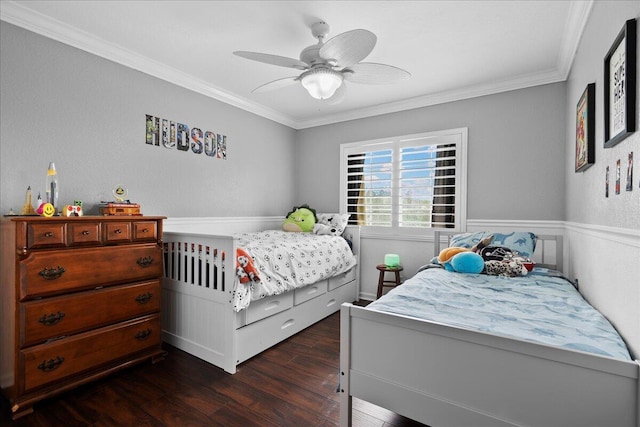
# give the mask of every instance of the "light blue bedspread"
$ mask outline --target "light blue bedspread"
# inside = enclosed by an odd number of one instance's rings
[[[585,301],[573,285],[554,271],[537,267],[524,277],[506,277],[448,272],[443,269],[431,268],[423,271],[368,306],[371,309],[410,316],[468,329],[536,342],[626,360],[632,360],[623,340],[605,317]]]

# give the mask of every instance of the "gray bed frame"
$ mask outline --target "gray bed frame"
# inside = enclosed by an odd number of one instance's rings
[[[369,310],[365,307],[343,304],[341,308],[341,344],[340,427],[352,426],[353,398],[361,399],[430,426],[619,426],[640,427],[640,404],[639,361],[624,361],[566,349],[469,330],[405,316]],[[539,240],[555,242],[556,266],[562,267],[562,236],[538,236]],[[434,253],[439,253],[441,234],[435,233]]]

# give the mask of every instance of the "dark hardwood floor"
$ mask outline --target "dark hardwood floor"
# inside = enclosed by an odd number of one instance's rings
[[[243,426],[290,426],[295,427],[318,426],[324,427],[338,426],[340,406],[337,390],[339,363],[339,313],[335,313],[298,334],[242,364],[236,374],[230,375],[213,366],[171,346],[164,346],[168,353],[166,360],[155,364],[145,363],[122,371],[111,376],[36,404],[32,414],[11,422],[8,413],[8,401],[1,399],[0,426],[27,426],[55,427],[96,426]],[[423,425],[354,398],[353,425],[359,427],[418,427]]]

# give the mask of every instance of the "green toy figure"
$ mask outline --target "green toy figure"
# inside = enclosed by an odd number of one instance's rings
[[[316,221],[316,211],[305,204],[298,207],[294,206],[292,211],[288,213],[283,223],[283,230],[290,232],[312,232]]]

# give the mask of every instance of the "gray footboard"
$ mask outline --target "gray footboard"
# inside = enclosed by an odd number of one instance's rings
[[[341,309],[341,427],[351,426],[352,398],[356,397],[432,426],[514,426],[518,425],[557,426],[638,426],[639,362],[628,362],[456,328],[417,319],[374,311],[344,303]]]

